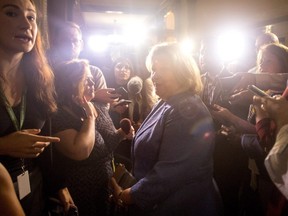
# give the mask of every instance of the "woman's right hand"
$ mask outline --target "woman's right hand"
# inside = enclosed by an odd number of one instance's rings
[[[1,137],[0,138],[0,155],[8,155],[14,157],[29,158],[33,158],[38,157],[51,142],[58,142],[61,140],[57,137],[45,136],[36,135],[39,134],[41,130],[39,129],[27,129],[25,130],[17,131],[5,136]]]
[[[64,207],[64,211],[67,213],[71,207],[72,208],[77,209],[77,208],[68,189],[67,187],[63,188],[58,191],[58,196],[60,201]]]
[[[83,96],[83,98],[76,96],[74,96],[73,99],[77,104],[83,107],[86,113],[87,117],[91,117],[96,119],[98,115],[98,114],[92,102],[87,100],[85,96]]]
[[[89,101],[88,102],[84,96],[81,106],[82,105],[85,110],[87,117],[91,117],[96,119],[98,115],[98,114],[95,108],[93,103]]]

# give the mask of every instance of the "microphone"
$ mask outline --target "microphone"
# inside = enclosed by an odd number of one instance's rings
[[[139,94],[141,92],[143,85],[143,81],[139,76],[135,76],[133,77],[128,81],[127,85],[127,89],[129,93],[129,94],[134,95]]]
[[[126,118],[123,118],[120,122],[120,127],[124,132],[125,134],[129,134],[131,127],[131,123],[130,119]]]

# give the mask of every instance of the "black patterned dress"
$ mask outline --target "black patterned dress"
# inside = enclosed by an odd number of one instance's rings
[[[118,135],[106,108],[100,105],[96,105],[98,115],[96,122],[95,145],[90,155],[87,159],[80,161],[73,160],[66,157],[53,147],[54,167],[56,167],[55,173],[58,175],[59,179],[65,179],[65,184],[68,188],[76,205],[78,206],[79,214],[81,216],[107,215],[109,208],[108,198],[109,196],[109,187],[108,183],[113,173],[112,170],[111,161],[113,157],[113,151],[122,139],[122,135]],[[68,129],[74,129],[79,131],[82,125],[82,121],[81,118],[76,118],[60,107],[57,115],[53,117],[52,124],[52,132],[55,133]],[[78,113],[80,117],[82,112],[81,107],[73,107],[73,112]]]

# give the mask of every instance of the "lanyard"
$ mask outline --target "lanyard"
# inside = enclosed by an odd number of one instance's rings
[[[23,125],[25,117],[26,109],[26,89],[24,92],[21,99],[20,116],[20,123],[18,120],[15,115],[15,114],[6,97],[4,94],[3,90],[0,87],[0,94],[1,98],[5,105],[5,107],[14,126],[17,131],[20,131]],[[23,174],[24,174],[25,170],[25,165],[24,158],[20,158],[21,160],[21,166]]]
[[[23,125],[25,117],[26,109],[26,89],[24,92],[21,99],[20,117],[20,123],[15,115],[15,114],[1,88],[0,94],[1,98],[5,105],[5,107],[14,126],[17,131],[20,131]]]

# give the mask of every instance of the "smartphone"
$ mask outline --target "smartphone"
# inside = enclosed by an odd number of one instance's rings
[[[114,94],[121,95],[120,97],[121,97],[126,98],[128,97],[128,93],[126,89],[122,87],[120,87],[110,92],[112,94],[112,98],[116,99],[119,98],[119,96],[113,96]]]
[[[248,85],[248,88],[247,89],[251,91],[253,93],[258,96],[262,97],[266,96],[269,97],[271,96],[259,88],[254,85]]]
[[[115,93],[116,95],[116,93],[121,95],[123,97],[127,96],[128,94],[127,90],[123,87],[118,87],[120,88],[114,89],[116,90],[112,92]]]

